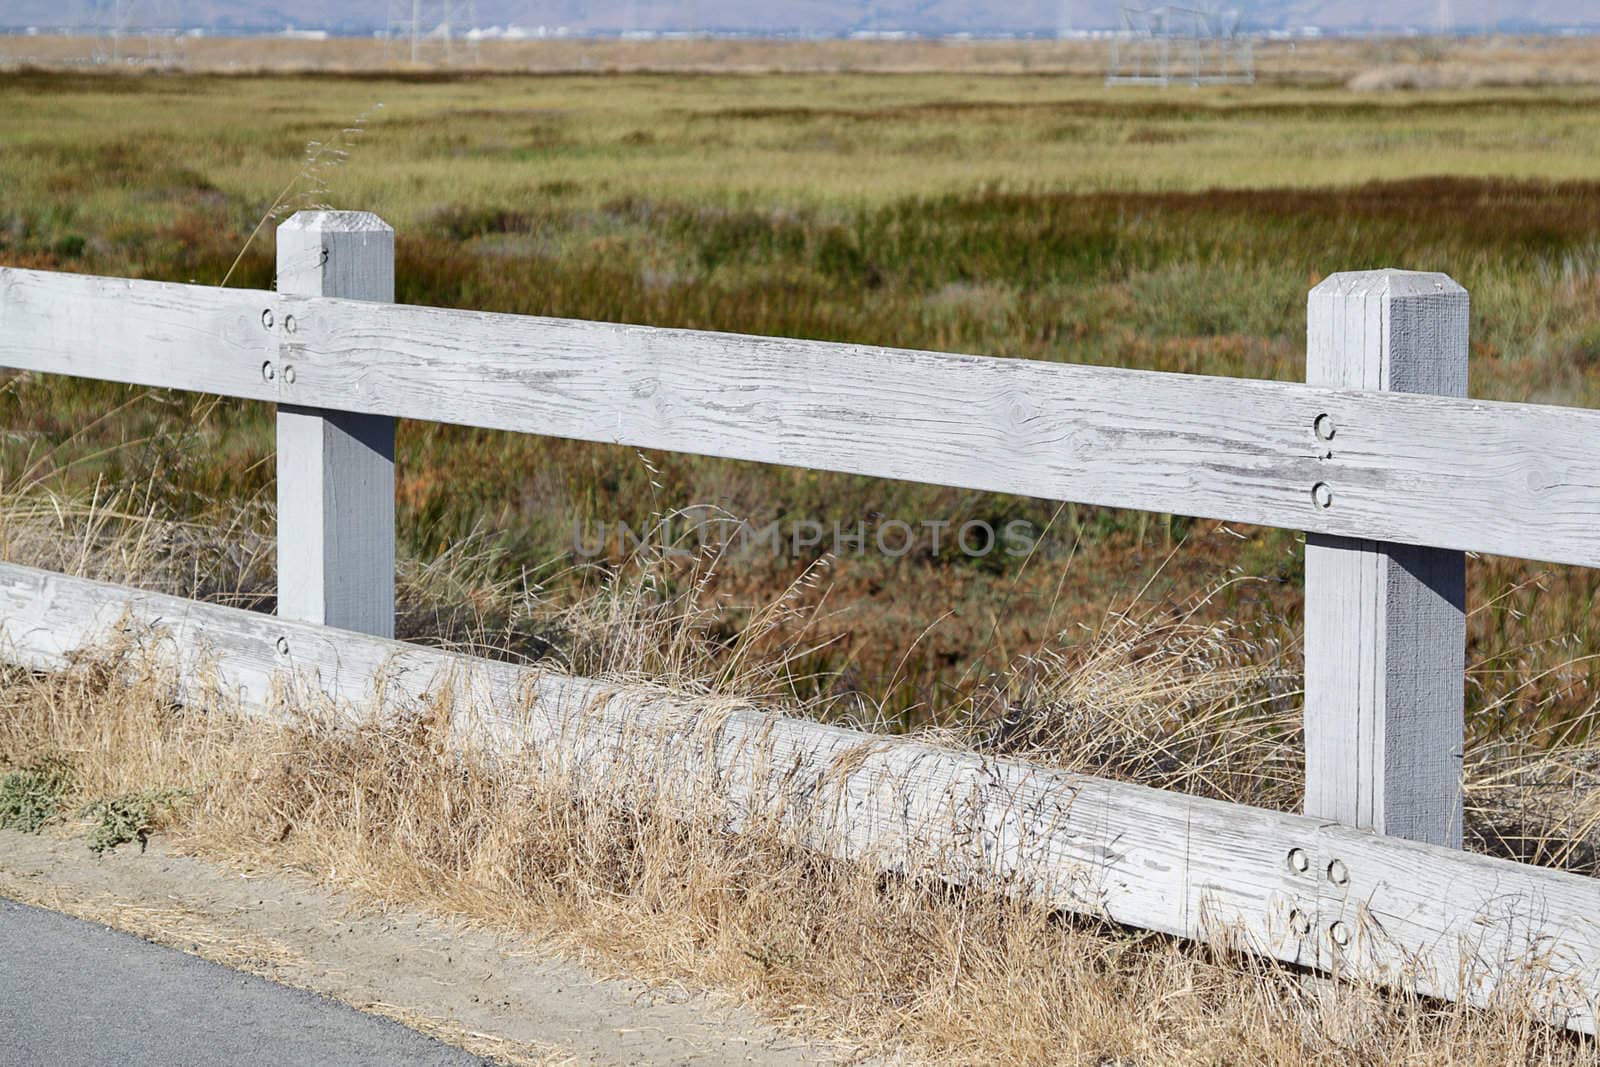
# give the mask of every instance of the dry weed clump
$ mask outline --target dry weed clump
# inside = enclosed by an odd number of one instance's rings
[[[271,512],[259,494],[237,499],[193,492],[176,501],[169,487],[183,468],[196,466],[207,448],[203,435],[219,402],[214,398],[195,401],[169,427],[145,437],[127,437],[107,446],[95,437],[152,397],[141,391],[89,419],[52,445],[45,435],[18,435],[25,444],[12,443],[6,469],[0,469],[0,560],[184,596],[252,606],[271,605],[273,539],[269,533]],[[0,398],[12,398],[33,376],[19,373],[0,382]],[[108,462],[121,468],[119,478],[93,473]]]
[[[213,856],[297,869],[379,901],[403,902],[545,937],[562,948],[643,976],[720,989],[812,1034],[854,1041],[862,1050],[951,1063],[1416,1063],[1597,1062],[1592,1045],[1526,1020],[1514,1010],[1476,1011],[1353,986],[1323,987],[1283,968],[1212,949],[1063,916],[1006,896],[896,878],[817,856],[763,820],[742,834],[658,805],[651,783],[614,781],[579,792],[558,774],[537,777],[448,748],[450,708],[446,703],[388,722],[339,720],[308,714],[291,727],[170,703],[171,679],[144,667],[131,646],[85,657],[70,671],[46,678],[7,671],[0,695],[0,755],[51,754],[71,765],[77,803],[136,789],[187,790],[163,825],[180,847]]]
[[[1026,657],[1007,674],[1004,710],[996,717],[975,720],[965,741],[972,748],[1068,770],[1282,810],[1295,809],[1303,754],[1300,717],[1298,664],[1277,637],[1252,637],[1231,622],[1200,621],[1198,605],[1184,610],[1135,603],[1107,614],[1101,625],[1078,643],[1058,645]]]

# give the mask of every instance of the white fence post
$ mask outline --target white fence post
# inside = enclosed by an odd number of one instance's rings
[[[394,418],[280,404],[277,417],[278,616],[389,637],[394,633],[395,536],[394,531]],[[370,212],[300,211],[277,228],[277,289],[283,293],[388,302],[394,301],[394,244],[392,228]]]
[[[1307,539],[1305,570],[1306,814],[1399,837],[1459,848],[1462,840],[1461,773],[1465,655],[1465,560],[1459,551],[1311,534]],[[1307,382],[1317,386],[1466,396],[1469,295],[1447,275],[1386,270],[1335,274],[1311,290],[1308,303]],[[1309,490],[1313,507],[1339,508],[1339,450],[1349,441],[1326,413],[1304,429],[1328,474]]]

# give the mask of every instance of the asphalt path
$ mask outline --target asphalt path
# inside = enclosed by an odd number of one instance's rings
[[[475,1065],[486,1062],[388,1020],[361,1013],[340,1003],[236,971],[97,925],[0,898],[0,1063],[10,1067],[116,1064],[125,1067],[177,1067],[220,1064],[271,1067],[344,1067],[358,1065]]]

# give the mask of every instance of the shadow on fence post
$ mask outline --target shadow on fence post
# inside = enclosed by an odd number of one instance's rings
[[[277,417],[277,524],[278,616],[391,638],[394,633],[394,418],[280,404]],[[309,211],[297,213],[277,228],[277,277],[279,293],[388,302],[394,301],[394,244],[392,228],[370,212]],[[289,321],[276,324],[280,345],[275,374],[293,374],[296,324]]]
[[[1462,845],[1462,765],[1465,650],[1465,560],[1459,551],[1312,534],[1307,537],[1305,587],[1305,654],[1306,814],[1393,836],[1453,847]],[[1386,270],[1335,274],[1311,290],[1308,303],[1307,382],[1322,387],[1466,396],[1469,300],[1466,291],[1446,275]],[[1304,428],[1327,476],[1309,489],[1314,507],[1339,508],[1340,429],[1327,414]]]

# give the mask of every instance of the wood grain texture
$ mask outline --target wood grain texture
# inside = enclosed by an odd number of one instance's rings
[[[335,300],[5,269],[0,270],[0,365],[383,415],[581,439],[1308,530],[1312,532],[1600,566],[1600,411],[1322,388],[1302,384],[1196,376]],[[298,366],[296,382],[264,381],[259,368],[281,352]],[[1324,413],[1337,423],[1340,447],[1326,460],[1312,425]],[[294,341],[261,327],[262,310],[298,318]],[[1326,484],[1331,506],[1318,507],[1311,490]]]
[[[336,712],[349,719],[403,713],[447,691],[456,745],[490,752],[520,773],[560,774],[584,788],[624,787],[630,800],[649,794],[735,829],[755,818],[780,820],[811,847],[884,867],[1021,892],[1062,908],[1166,933],[1227,944],[1291,962],[1477,1003],[1521,993],[1561,1024],[1592,1033],[1600,987],[1600,881],[1363,832],[1322,820],[1239,806],[807,722],[728,702],[696,701],[649,688],[625,688],[14,566],[0,566],[0,657],[36,670],[60,670],[78,649],[116,641],[173,665],[185,703],[279,718]]]
[[[280,403],[277,418],[277,557],[278,613],[285,617],[388,637],[394,634],[395,563],[394,488],[395,420],[389,416]],[[375,215],[363,212],[310,211],[297,213],[277,228],[277,282],[280,293],[392,303],[394,296],[394,245],[392,229]],[[263,373],[295,387],[300,372],[294,346],[300,324],[289,313],[271,325],[286,340],[277,360],[266,361]]]
[[[1457,848],[1462,840],[1462,759],[1466,631],[1464,555],[1458,551],[1310,534],[1305,561],[1305,659],[1306,813],[1360,828]],[[1468,293],[1445,275],[1391,271],[1334,274],[1312,290],[1308,300],[1307,379],[1314,385],[1466,396],[1468,376]],[[1333,465],[1343,444],[1342,428],[1330,419],[1320,436]]]

